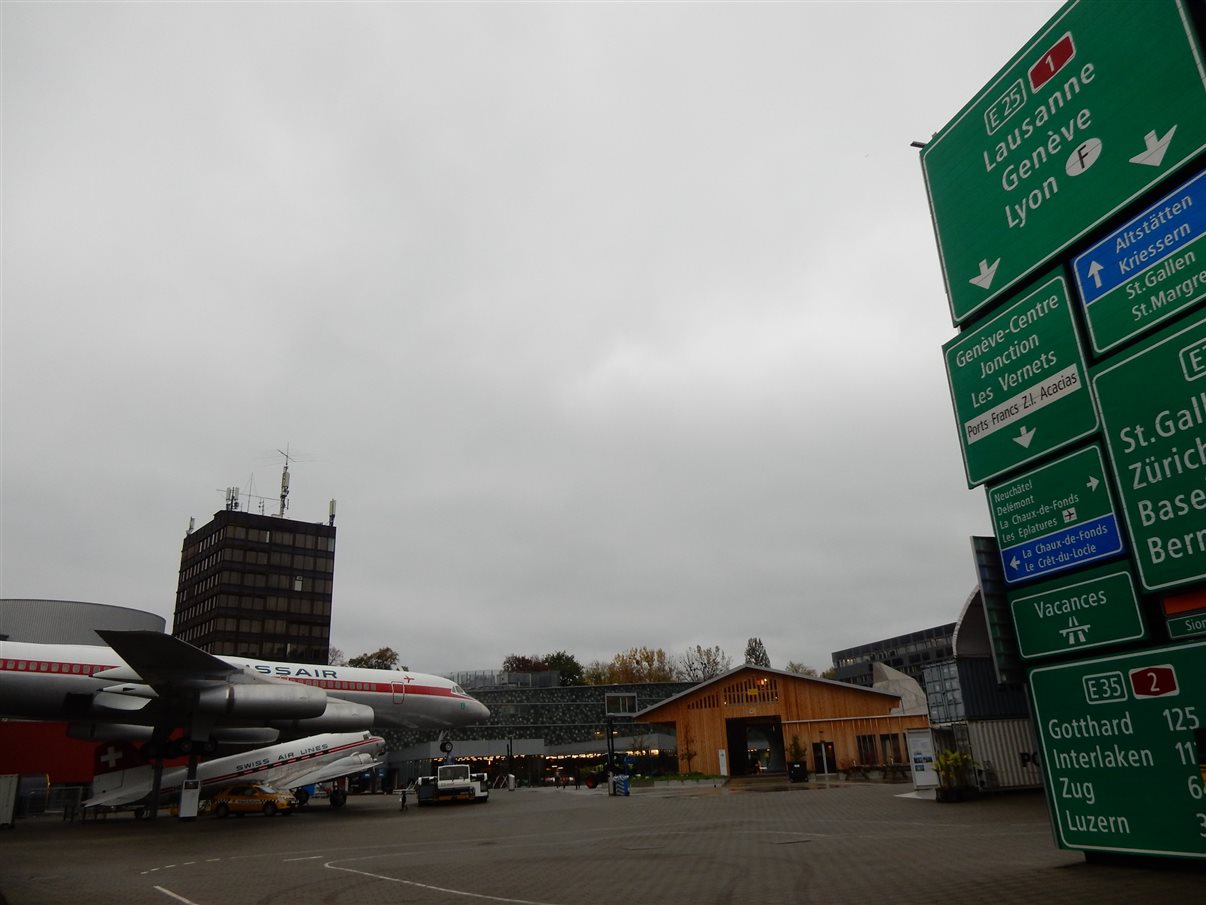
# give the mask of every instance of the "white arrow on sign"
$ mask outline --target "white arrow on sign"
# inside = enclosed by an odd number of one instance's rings
[[[1095,259],[1090,265],[1087,272],[1089,277],[1094,281],[1095,288],[1100,289],[1102,284],[1100,276],[1101,271],[1104,269]]]
[[[976,285],[986,290],[990,288],[992,282],[1001,259],[997,258],[990,266],[985,258],[979,262],[979,274],[968,281],[972,284]]]
[[[1091,476],[1086,486],[1088,487],[1090,491],[1095,491],[1101,482],[1094,476]]]
[[[1018,559],[1015,554],[1015,557],[1011,560],[1009,564],[1014,571],[1017,571],[1020,565],[1020,561]]]
[[[1158,137],[1155,131],[1148,132],[1145,136],[1145,151],[1131,158],[1129,162],[1156,167],[1161,165],[1166,152],[1177,127],[1175,124],[1163,137]]]
[[[1028,448],[1032,440],[1035,433],[1035,429],[1031,427],[1028,431],[1025,426],[1021,427],[1018,437],[1011,438],[1024,448]]]

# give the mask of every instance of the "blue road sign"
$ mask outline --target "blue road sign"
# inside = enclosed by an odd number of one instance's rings
[[[1073,260],[1078,291],[1083,301],[1095,351],[1102,352],[1152,327],[1206,297],[1206,241],[1198,242],[1206,233],[1206,171],[1169,193]]]
[[[1001,550],[1001,557],[1005,572],[1006,582],[1011,584],[1081,566],[1123,552],[1123,543],[1116,517],[1110,514],[1088,522],[1081,523]]]

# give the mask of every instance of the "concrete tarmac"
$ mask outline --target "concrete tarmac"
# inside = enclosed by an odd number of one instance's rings
[[[321,803],[290,817],[201,818],[187,823],[164,815],[157,821],[138,821],[127,815],[70,823],[55,817],[18,820],[16,830],[0,830],[0,900],[12,905],[235,905],[377,903],[563,905],[799,905],[974,903],[1186,903],[1202,901],[1205,877],[1200,864],[1170,863],[1169,868],[1088,864],[1082,854],[1056,848],[1041,794],[1017,793],[950,805],[900,796],[910,787],[890,784],[771,785],[768,791],[738,791],[705,783],[637,790],[629,797],[610,797],[602,790],[544,788],[492,792],[490,802],[418,808],[412,797],[405,813],[393,796],[355,796],[338,812]]]

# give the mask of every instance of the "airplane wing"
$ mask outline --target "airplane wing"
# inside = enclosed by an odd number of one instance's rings
[[[132,668],[144,682],[152,686],[193,685],[206,682],[249,681],[242,670],[222,660],[170,635],[151,631],[131,631],[97,630],[97,634]]]
[[[127,667],[118,667],[95,674],[94,678],[111,679],[118,683],[98,692],[95,703],[112,711],[142,711],[141,719],[158,725],[181,726],[245,725],[266,720],[310,719],[321,716],[328,706],[324,690],[233,665],[172,636],[157,632],[98,630],[98,635],[124,660]]]
[[[315,783],[325,782],[374,768],[381,763],[381,759],[365,752],[353,754],[334,762],[316,767],[297,774],[278,776],[268,780],[270,784],[282,789],[294,789]]]

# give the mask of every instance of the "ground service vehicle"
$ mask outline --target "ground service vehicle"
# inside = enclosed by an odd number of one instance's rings
[[[489,796],[489,785],[486,773],[471,773],[469,765],[459,764],[439,766],[436,776],[420,777],[417,783],[417,801],[420,806],[446,801],[463,801],[486,802]]]
[[[225,817],[231,814],[262,813],[266,816],[272,816],[276,814],[291,815],[298,805],[297,798],[286,792],[282,792],[263,784],[248,784],[233,786],[224,790],[213,797],[210,804],[212,812],[219,817]]]

